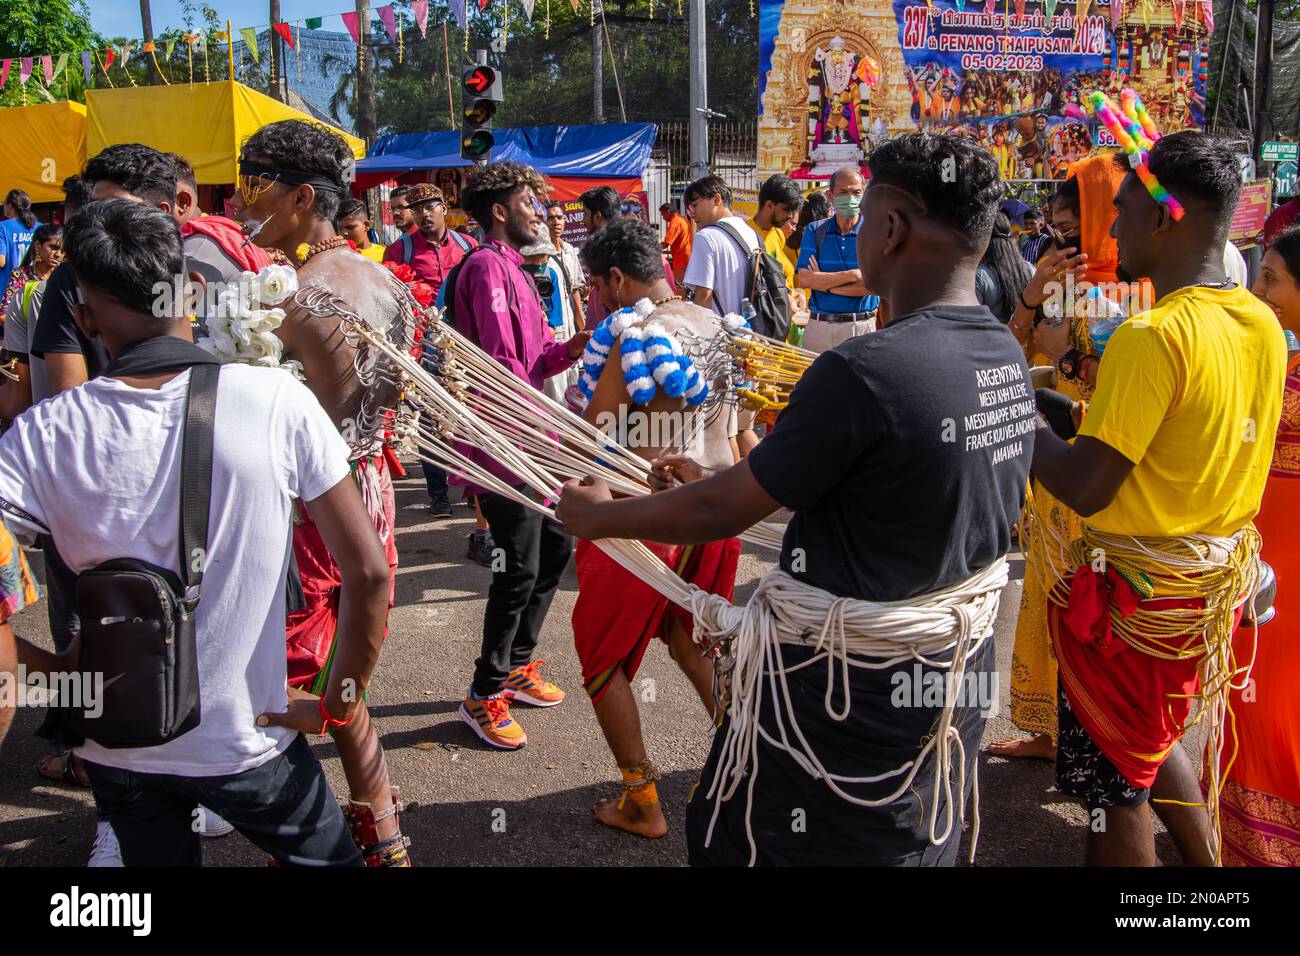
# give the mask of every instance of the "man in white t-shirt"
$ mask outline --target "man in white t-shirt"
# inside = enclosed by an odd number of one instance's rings
[[[196,807],[210,807],[283,865],[360,865],[361,859],[318,763],[302,735],[350,723],[377,659],[387,613],[387,561],[348,469],[348,448],[313,395],[286,371],[231,365],[221,370],[216,401],[209,527],[196,637],[202,717],[199,726],[157,747],[107,749],[90,737],[76,751],[85,763],[96,797],[118,836],[125,865],[195,865],[201,862]],[[143,203],[115,199],[90,204],[68,225],[64,243],[80,289],[74,317],[85,336],[100,337],[113,361],[100,377],[30,408],[0,440],[0,511],[20,541],[48,532],[72,571],[80,573],[111,559],[134,558],[165,568],[178,568],[181,452],[190,369],[213,359],[191,343],[188,319],[153,315],[154,289],[185,273],[180,236],[172,217]],[[307,501],[343,577],[339,634],[330,684],[321,698],[286,689],[285,592],[293,501]],[[63,657],[19,641],[19,658],[30,674],[75,671],[76,647]]]
[[[691,183],[684,192],[683,203],[686,213],[698,224],[691,255],[683,279],[684,284],[693,289],[695,303],[704,307],[711,307],[720,314],[741,313],[741,301],[749,296],[751,283],[750,258],[755,251],[762,249],[762,243],[751,226],[731,211],[732,192],[719,176],[710,175]]]
[[[719,176],[711,175],[692,182],[683,193],[683,207],[697,225],[691,255],[682,282],[693,290],[695,303],[706,308],[712,307],[719,315],[741,314],[741,301],[749,297],[752,277],[750,261],[754,251],[763,249],[763,243],[753,228],[730,210],[732,192]],[[755,412],[741,409],[737,422],[737,443],[743,457],[759,444],[755,428]]]

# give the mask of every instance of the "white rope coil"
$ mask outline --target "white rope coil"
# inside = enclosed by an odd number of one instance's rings
[[[886,806],[905,794],[933,750],[934,798],[928,836],[934,846],[946,842],[954,827],[952,764],[956,758],[958,818],[964,821],[965,750],[953,719],[966,668],[992,633],[1008,571],[1003,557],[967,580],[939,591],[898,602],[871,602],[835,596],[776,570],[766,573],[748,604],[739,608],[716,596],[695,589],[689,602],[697,630],[714,639],[730,639],[735,654],[729,728],[707,796],[716,802],[704,844],[709,845],[722,803],[732,798],[748,777],[745,816],[751,866],[758,856],[751,823],[753,791],[758,775],[759,739],[789,754],[795,763],[845,801],[863,807]],[[847,777],[828,772],[801,730],[786,676],[824,661],[826,668],[825,712],[834,720],[846,720],[851,710],[850,668],[888,669],[908,661],[947,671],[943,704],[934,731],[914,759],[887,773],[870,777]],[[843,785],[876,783],[901,777],[893,792],[872,801],[850,794]],[[812,657],[789,668],[781,657],[780,643],[813,648]],[[979,829],[977,766],[972,766],[974,810],[971,850],[973,860]],[[763,704],[770,693],[777,725],[775,736],[759,724]],[[838,674],[844,702],[842,711],[833,706]],[[938,793],[944,793],[945,816],[940,832]]]

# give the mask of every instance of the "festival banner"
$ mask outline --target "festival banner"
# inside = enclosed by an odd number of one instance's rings
[[[1268,179],[1261,179],[1243,184],[1230,226],[1229,239],[1242,250],[1263,244],[1264,227],[1272,206],[1271,201],[1272,182]]]
[[[759,0],[759,173],[781,172],[805,179],[823,180],[844,164],[860,164],[873,147],[891,136],[920,129],[966,136],[993,151],[1006,180],[1063,179],[1068,165],[1100,145],[1115,145],[1103,128],[1077,108],[1082,96],[1098,88],[1115,97],[1124,85],[1136,88],[1162,131],[1202,127],[1208,64],[1208,33],[1202,21],[1186,15],[1176,27],[1172,0],[1132,4],[1112,20],[1114,0],[1068,3],[1057,0],[1027,0],[1014,6],[1025,14],[1011,13],[1011,3],[958,5],[949,0]]]

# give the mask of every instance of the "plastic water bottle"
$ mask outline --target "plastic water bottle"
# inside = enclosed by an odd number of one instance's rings
[[[740,307],[741,315],[745,322],[752,327],[753,321],[756,317],[757,313],[752,303],[748,298],[743,298]]]
[[[1115,303],[1102,295],[1099,287],[1094,286],[1085,293],[1085,307],[1088,311],[1088,321],[1089,333],[1098,355],[1103,354],[1106,344],[1114,331],[1127,317],[1123,310]]]

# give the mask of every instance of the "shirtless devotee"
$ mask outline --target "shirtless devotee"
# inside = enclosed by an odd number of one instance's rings
[[[334,214],[347,193],[353,156],[345,140],[322,126],[297,119],[266,125],[246,141],[240,154],[239,181],[244,206],[239,214],[247,229],[261,223],[255,242],[266,248],[279,249],[297,266],[298,292],[284,305],[287,315],[276,334],[284,344],[283,359],[301,363],[306,383],[349,443],[354,476],[389,559],[389,607],[397,564],[393,487],[382,449],[384,410],[396,405],[396,390],[379,382],[367,386],[354,367],[358,352],[339,328],[344,315],[360,316],[372,325],[402,336],[411,321],[411,299],[399,280],[375,262],[354,252],[334,228]],[[293,537],[295,563],[301,582],[301,607],[290,610],[287,632],[290,683],[298,695],[318,694],[327,682],[339,618],[340,574],[306,506],[300,502]],[[333,730],[352,798],[344,813],[369,866],[410,866],[381,744],[363,701],[351,723]]]
[[[706,370],[696,367],[700,386],[692,390],[676,354],[699,355],[700,345],[724,332],[715,312],[686,302],[667,284],[656,230],[645,223],[626,217],[615,219],[585,245],[581,254],[593,287],[609,315],[592,335],[580,389],[588,399],[583,418],[648,461],[683,446],[704,467],[721,471],[738,461],[735,406],[715,401],[706,412],[700,406],[708,394]],[[599,822],[649,838],[663,837],[668,829],[655,786],[661,775],[647,754],[631,683],[650,644],[658,636],[692,684],[712,717],[716,708],[712,661],[693,643],[691,617],[625,569],[588,540],[578,542],[576,562],[579,592],[573,615],[574,638],[586,688],[624,781],[620,798],[602,800],[593,808]],[[684,579],[730,600],[741,546],[737,537],[722,540],[678,547],[646,541],[645,545]],[[646,377],[629,381],[622,361],[634,351],[643,351]],[[655,381],[649,362],[672,362],[684,373],[678,378]]]
[[[581,539],[624,537],[687,544],[721,540],[745,530],[783,506],[792,511],[778,569],[767,572],[736,631],[729,704],[687,811],[688,849],[693,865],[953,864],[976,767],[977,748],[995,692],[992,632],[1015,521],[1024,499],[1035,415],[1027,364],[1012,334],[975,297],[975,272],[988,243],[1003,190],[992,155],[961,138],[909,133],[873,151],[857,243],[863,282],[890,304],[890,322],[878,333],[853,337],[819,356],[797,385],[773,432],[741,463],[662,493],[616,501],[598,479],[567,483],[557,515]]]

